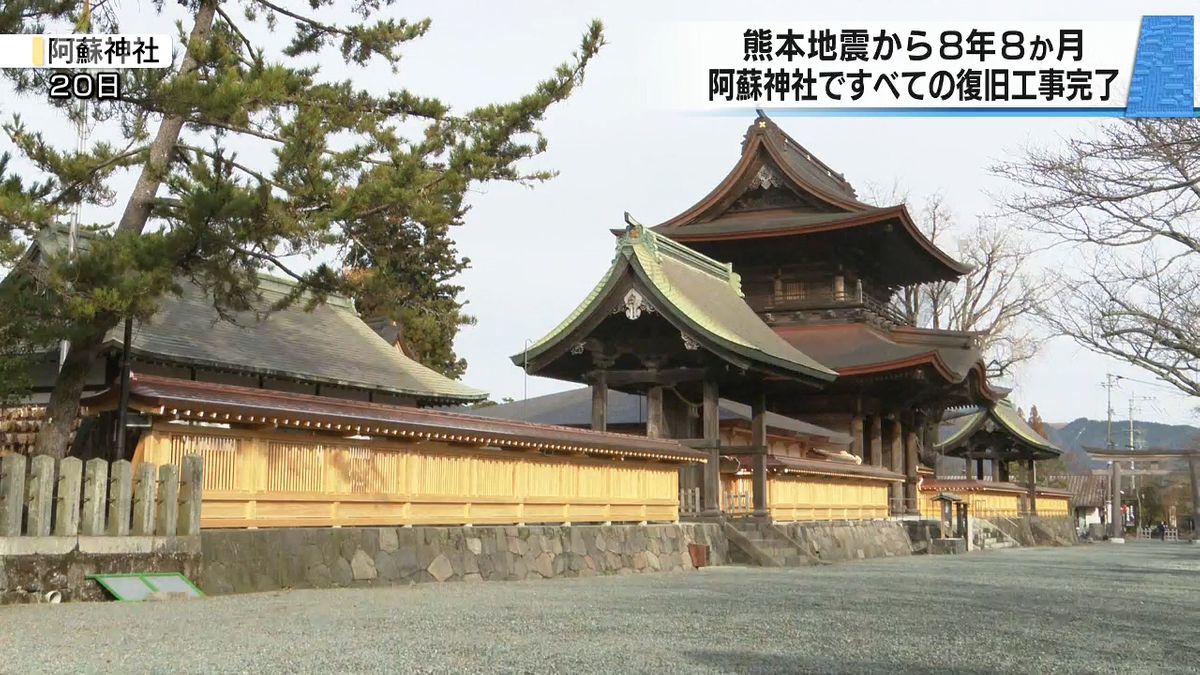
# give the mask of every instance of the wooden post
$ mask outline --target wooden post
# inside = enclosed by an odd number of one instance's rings
[[[978,458],[975,460],[976,466],[976,479],[982,481],[984,478],[984,461],[982,458]]]
[[[28,491],[28,520],[27,533],[31,536],[49,536],[51,532],[52,501],[54,486],[55,459],[46,455],[39,455],[32,458]]]
[[[665,430],[663,403],[663,387],[659,386],[652,386],[647,393],[647,411],[646,434],[648,438],[662,438]]]
[[[751,423],[752,439],[751,443],[754,449],[752,480],[754,517],[769,518],[768,502],[767,453],[767,443],[766,398],[765,393],[760,391],[754,395],[752,402],[752,416]]]
[[[897,474],[904,475],[904,459],[903,426],[898,417],[890,421],[891,433],[890,470]],[[903,483],[893,482],[889,484],[889,488],[893,511],[897,515],[906,512],[903,505],[904,489]]]
[[[180,479],[178,535],[183,536],[199,535],[200,525],[202,499],[203,471],[202,458],[198,455],[187,455],[183,457]]]
[[[79,531],[79,502],[82,478],[82,462],[78,458],[68,457],[61,460],[59,465],[54,534],[58,536],[77,536]]]
[[[154,534],[157,479],[155,475],[155,465],[144,462],[137,467],[133,490],[132,519],[131,534],[138,536],[150,536]]]
[[[868,450],[871,466],[883,467],[883,446],[882,442],[883,434],[883,421],[881,415],[876,414],[871,416]]]
[[[591,429],[599,431],[607,431],[607,400],[608,396],[607,379],[605,371],[599,371],[591,385],[592,402],[591,419]]]
[[[702,417],[703,435],[707,448],[708,457],[704,469],[703,499],[704,503],[704,512],[708,515],[716,515],[721,511],[719,494],[721,486],[720,475],[720,420],[718,383],[710,378],[706,378],[703,383]]]
[[[905,480],[904,489],[905,512],[912,515],[919,514],[917,488],[918,476],[918,435],[914,428],[910,427],[905,430],[904,449]]]
[[[96,458],[86,462],[84,471],[81,533],[88,536],[99,536],[104,534],[105,528],[105,510],[108,485],[108,464],[104,459]]]
[[[124,536],[129,535],[132,503],[132,470],[131,463],[127,460],[119,460],[112,463],[109,484],[108,514],[107,533],[111,536]]]
[[[998,460],[996,461],[998,474],[998,480],[1002,482],[1010,482],[1010,471],[1008,461]]]
[[[1036,474],[1036,466],[1035,462],[1032,458],[1027,461],[1027,475],[1028,483],[1027,485],[1030,511],[1029,515],[1037,516]]]
[[[22,521],[25,504],[25,480],[27,460],[25,455],[14,454],[0,458],[0,537],[13,537],[21,535]]]
[[[177,532],[179,489],[179,467],[171,464],[164,464],[159,467],[158,495],[155,533],[159,536],[174,537]]]
[[[850,451],[855,457],[863,458],[863,431],[864,425],[861,413],[856,412],[850,421],[849,434],[851,437]]]

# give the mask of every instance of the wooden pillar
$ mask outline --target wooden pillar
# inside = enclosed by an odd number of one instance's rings
[[[870,420],[869,445],[868,453],[870,458],[870,465],[878,467],[883,467],[883,423],[882,416],[877,414],[872,416]]]
[[[863,436],[864,422],[861,413],[856,412],[850,421],[849,434],[851,438],[850,452],[855,456],[861,458],[864,456],[863,451]]]
[[[664,391],[662,386],[654,386],[649,389],[647,393],[647,411],[646,436],[650,438],[660,438],[664,437],[665,425],[663,403],[663,397]]]
[[[703,470],[704,476],[702,495],[704,512],[709,515],[720,514],[720,458],[719,391],[717,382],[711,379],[704,379],[703,386],[702,418],[703,438],[707,447],[708,458]]]
[[[765,393],[760,392],[754,395],[752,403],[752,443],[754,447],[753,464],[753,495],[754,517],[769,518],[767,491],[768,482],[767,477],[767,439],[766,400]]]
[[[976,466],[976,480],[984,480],[984,461],[982,458],[978,458],[975,460]]]
[[[997,459],[995,463],[995,468],[997,480],[1001,482],[1008,482],[1010,479],[1009,467],[1007,461]]]
[[[1193,455],[1188,458],[1190,474],[1191,491],[1193,511],[1193,531],[1192,538],[1193,542],[1200,542],[1200,457]]]
[[[591,385],[592,402],[591,419],[591,429],[599,431],[606,431],[607,425],[607,403],[608,393],[606,371],[599,371]]]
[[[916,429],[910,426],[905,429],[904,440],[904,473],[906,478],[904,486],[904,509],[907,514],[914,515],[919,513],[917,487],[918,477],[918,437]]]
[[[1027,485],[1029,504],[1029,515],[1036,516],[1037,512],[1036,477],[1036,464],[1032,458],[1027,461]]]
[[[1111,511],[1110,515],[1111,539],[1124,541],[1124,525],[1121,513],[1121,473],[1120,462],[1114,460],[1111,464]],[[1193,472],[1193,490],[1195,488],[1194,471]]]
[[[890,421],[891,434],[890,441],[890,470],[897,474],[904,474],[904,456],[903,427],[898,417],[897,418]],[[902,483],[894,482],[889,486],[892,511],[898,515],[904,513],[903,501],[904,493],[904,487]]]

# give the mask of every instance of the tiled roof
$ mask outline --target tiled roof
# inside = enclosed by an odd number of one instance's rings
[[[703,463],[706,454],[668,440],[487,418],[437,410],[374,403],[221,384],[133,374],[130,386],[130,406],[154,416],[204,422],[263,425],[344,435],[361,434],[375,437],[432,441],[477,446],[582,453]],[[118,391],[111,389],[83,400],[84,406],[96,410],[111,409],[117,401]]]
[[[935,446],[937,450],[950,454],[955,450],[965,447],[976,432],[993,429],[1001,430],[1010,435],[1015,443],[1022,446],[1036,455],[1035,459],[1046,459],[1062,455],[1062,450],[1038,433],[1021,417],[1008,399],[1004,399],[972,414],[955,419],[953,432]]]
[[[459,410],[467,414],[503,419],[571,426],[588,426],[591,422],[591,390],[585,387],[492,406]],[[848,445],[852,438],[847,434],[774,413],[767,412],[768,432],[773,433],[815,437],[836,445]],[[606,412],[608,425],[628,425],[645,424],[647,415],[645,397],[609,389]],[[750,421],[750,407],[744,404],[721,398],[719,404],[721,421]]]
[[[425,402],[468,402],[486,399],[486,393],[452,380],[406,356],[360,319],[349,299],[332,295],[307,312],[304,297],[284,309],[272,310],[272,305],[294,289],[294,282],[259,274],[260,298],[249,311],[227,312],[224,318],[215,310],[208,292],[194,281],[179,279],[180,295],[166,294],[160,299],[160,309],[149,321],[135,323],[131,348],[135,355],[147,360],[350,387],[410,396]],[[66,228],[57,226],[44,229],[24,256],[29,260],[38,261],[43,252],[55,254],[66,246]],[[111,348],[121,348],[124,332],[119,326],[108,332],[105,343]],[[84,250],[98,234],[82,231],[78,244]]]

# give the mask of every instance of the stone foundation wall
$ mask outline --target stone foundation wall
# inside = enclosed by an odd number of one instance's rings
[[[19,537],[0,537],[0,604],[43,602],[47,591],[60,591],[63,602],[108,600],[109,596],[97,582],[87,579],[87,575],[103,573],[162,572],[180,572],[194,581],[200,572],[200,536],[168,537],[127,536],[123,537],[37,537],[23,536]]]
[[[1023,546],[1070,546],[1078,543],[1074,520],[1071,516],[1061,517],[1045,517],[1029,516],[1016,518],[995,518],[990,521],[999,529]]]
[[[824,562],[833,562],[871,558],[912,555],[913,545],[902,521],[875,521],[843,521],[800,523],[778,523],[778,527],[815,557]]]
[[[295,588],[344,587],[454,581],[515,580],[693,570],[687,544],[694,543],[709,545],[709,564],[720,565],[728,560],[728,544],[718,524],[685,523],[656,525],[560,526],[296,528],[202,531],[203,571],[199,585],[209,595]]]

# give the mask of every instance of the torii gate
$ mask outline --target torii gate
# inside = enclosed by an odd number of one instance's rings
[[[1200,543],[1200,450],[1168,449],[1126,450],[1091,448],[1084,448],[1091,459],[1111,461],[1112,476],[1110,481],[1112,510],[1111,524],[1113,540],[1123,541],[1123,524],[1120,517],[1121,471],[1121,462],[1156,462],[1186,460],[1189,466],[1193,512],[1193,526],[1192,543]],[[1134,474],[1142,473],[1135,469]]]

